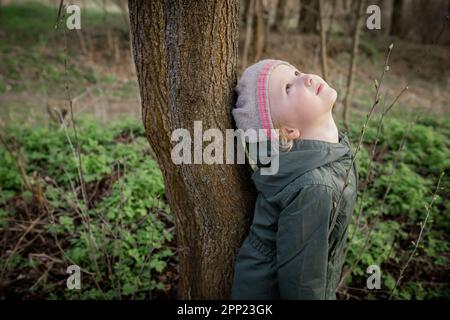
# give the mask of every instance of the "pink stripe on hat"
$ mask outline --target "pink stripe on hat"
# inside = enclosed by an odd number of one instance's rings
[[[267,137],[271,140],[271,128],[269,119],[270,115],[267,106],[267,101],[266,82],[269,71],[273,65],[278,60],[270,60],[263,68],[258,78],[257,92],[258,94],[258,103],[260,112],[260,116],[263,128],[266,130]]]

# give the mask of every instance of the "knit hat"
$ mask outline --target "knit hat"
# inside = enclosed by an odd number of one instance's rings
[[[268,93],[268,85],[271,72],[278,66],[282,64],[293,66],[286,61],[271,59],[265,59],[259,61],[252,65],[246,68],[236,86],[235,90],[238,95],[237,101],[232,111],[233,116],[235,120],[238,129],[242,129],[245,131],[249,129],[255,129],[248,132],[253,134],[245,135],[245,140],[252,143],[262,141],[271,140],[272,136],[271,129],[275,129],[271,117]],[[259,129],[264,129],[261,133]]]

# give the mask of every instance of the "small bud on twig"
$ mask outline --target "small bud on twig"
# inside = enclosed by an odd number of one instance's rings
[[[378,82],[376,78],[375,81],[375,88],[378,89]]]
[[[394,45],[395,44],[391,43],[388,48],[389,50],[390,51],[391,51]]]
[[[388,64],[387,66],[386,64],[385,69],[386,72],[390,70],[390,68]]]

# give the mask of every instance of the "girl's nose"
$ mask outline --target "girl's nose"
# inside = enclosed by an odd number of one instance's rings
[[[312,86],[313,80],[312,82],[312,77],[309,75],[305,75],[305,85],[308,87]]]

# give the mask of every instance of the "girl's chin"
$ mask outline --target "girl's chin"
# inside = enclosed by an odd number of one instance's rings
[[[337,98],[337,94],[336,90],[330,87],[327,87],[326,90],[325,89],[323,93],[322,91],[322,97],[327,103],[334,104]]]
[[[335,89],[331,88],[332,94],[331,92],[332,99],[332,103],[334,104],[337,98],[337,93]]]

